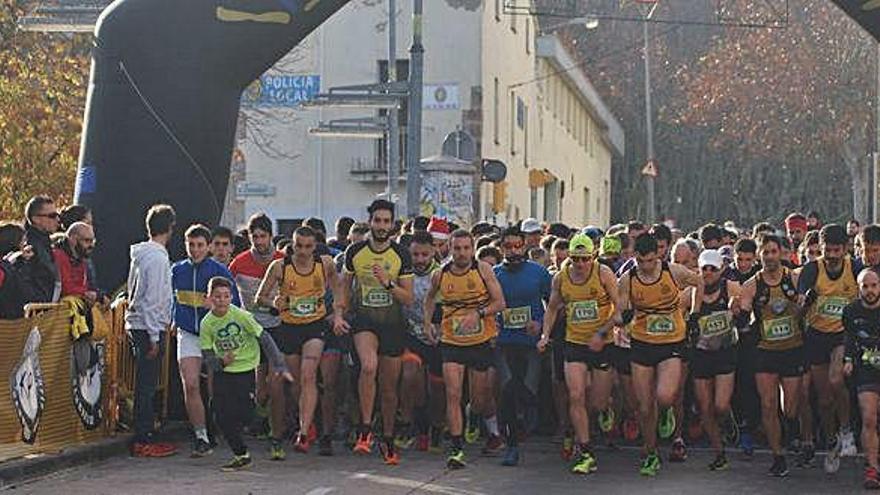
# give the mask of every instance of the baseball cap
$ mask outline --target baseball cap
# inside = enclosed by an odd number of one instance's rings
[[[569,242],[569,256],[592,256],[594,249],[594,245],[590,237],[584,234],[576,234]]]
[[[605,255],[619,255],[622,250],[622,243],[619,237],[615,235],[609,235],[602,238],[600,249],[600,254]]]
[[[521,231],[526,234],[540,233],[543,232],[543,228],[541,224],[537,219],[533,218],[526,218],[522,223],[521,227]]]
[[[709,250],[704,250],[700,255],[698,259],[698,264],[701,269],[705,266],[712,266],[720,270],[724,264],[722,254],[717,250],[711,249]]]
[[[585,226],[581,231],[581,233],[589,236],[592,240],[596,241],[597,240],[604,235],[603,231],[599,228],[593,225]]]

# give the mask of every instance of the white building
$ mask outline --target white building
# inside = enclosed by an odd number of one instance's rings
[[[425,0],[423,30],[425,51],[422,157],[439,155],[444,137],[461,128],[476,138],[478,155],[505,161],[509,174],[503,186],[482,185],[478,216],[502,221],[534,216],[550,221],[561,220],[574,224],[607,223],[609,216],[611,154],[624,152],[621,129],[580,70],[562,70],[576,63],[555,37],[537,38],[535,18],[502,13],[501,0]],[[289,104],[333,87],[380,82],[387,70],[387,1],[357,0],[342,9],[264,76],[262,91],[253,89],[253,103],[244,106],[233,170],[224,223],[237,226],[255,211],[265,211],[285,229],[306,216],[319,216],[330,222],[341,214],[364,219],[366,205],[386,188],[385,141],[318,137],[307,132],[320,121],[380,115],[378,110],[293,107]],[[398,0],[397,27],[398,79],[406,79],[411,38],[411,1]],[[405,142],[406,108],[400,111],[401,139]],[[403,174],[396,192],[404,205],[405,179]]]

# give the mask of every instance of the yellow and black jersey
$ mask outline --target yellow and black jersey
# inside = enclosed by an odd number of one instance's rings
[[[279,291],[280,295],[287,297],[288,307],[281,314],[281,318],[284,323],[295,325],[303,325],[315,322],[325,317],[327,313],[325,301],[327,283],[325,277],[324,266],[319,255],[314,256],[311,272],[304,274],[299,273],[294,264],[289,258],[285,258],[282,267],[283,273]]]
[[[566,259],[560,272],[561,281],[560,286],[560,293],[565,304],[565,338],[567,342],[583,345],[588,345],[596,332],[609,321],[614,311],[614,305],[610,296],[601,282],[600,273],[602,265],[597,262],[593,262],[586,280],[578,285],[571,281],[571,266]],[[613,336],[609,331],[605,343],[610,343]]]
[[[630,299],[632,307],[635,311],[635,317],[631,323],[630,332],[632,338],[643,343],[656,344],[666,344],[682,342],[686,336],[686,325],[680,307],[680,300],[679,295],[681,291],[674,278],[667,263],[663,262],[659,278],[654,283],[645,283],[639,278],[637,269],[630,270]]]
[[[764,350],[777,351],[789,350],[803,345],[803,337],[797,302],[797,293],[794,286],[790,270],[783,268],[783,275],[780,283],[771,286],[763,279],[763,269],[754,276],[756,283],[756,293],[753,303],[753,323],[759,331],[759,339],[756,347]]]
[[[383,268],[392,280],[413,277],[413,270],[409,253],[395,242],[391,242],[385,250],[378,252],[373,250],[367,240],[350,245],[345,252],[344,270],[346,274],[354,274],[354,284],[353,305],[356,315],[360,317],[365,317],[377,324],[402,324],[402,312],[401,306],[373,274],[373,267],[377,265]]]
[[[810,284],[808,279],[815,279],[812,288],[816,294],[816,300],[810,307],[806,317],[807,326],[819,332],[826,333],[838,333],[844,330],[842,319],[843,309],[858,297],[858,286],[857,282],[858,270],[849,256],[845,256],[841,273],[835,279],[831,276],[822,257],[804,267],[804,285]]]
[[[481,319],[478,325],[472,329],[464,329],[461,324],[464,318],[474,311],[489,305],[490,297],[487,285],[478,268],[478,261],[474,260],[469,270],[460,275],[451,272],[452,263],[448,262],[442,267],[439,284],[440,303],[442,308],[441,342],[452,345],[461,346],[477,345],[489,341],[497,335],[497,325],[495,317],[491,315],[487,315]]]

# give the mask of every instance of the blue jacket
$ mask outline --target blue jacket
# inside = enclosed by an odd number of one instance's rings
[[[175,263],[172,267],[172,286],[174,294],[173,320],[176,327],[181,330],[198,335],[200,322],[210,310],[201,306],[207,295],[208,281],[215,276],[221,276],[229,279],[233,285],[232,296],[234,305],[241,307],[239,292],[227,267],[209,257],[195,265],[191,260],[187,259]]]
[[[526,261],[517,266],[512,267],[502,263],[494,267],[494,272],[501,286],[507,309],[498,316],[499,334],[497,342],[502,345],[519,345],[534,346],[539,341],[539,335],[531,336],[526,333],[524,325],[526,315],[530,315],[530,320],[542,326],[545,309],[544,302],[549,300],[552,278],[544,267],[532,261]],[[506,318],[513,320],[513,325],[507,325],[512,321],[505,321]]]

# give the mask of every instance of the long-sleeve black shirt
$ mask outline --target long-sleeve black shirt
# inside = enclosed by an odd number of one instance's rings
[[[871,382],[880,384],[880,308],[871,309],[865,307],[860,298],[845,307],[842,314],[845,332],[845,356],[853,362],[856,376],[859,383]]]

